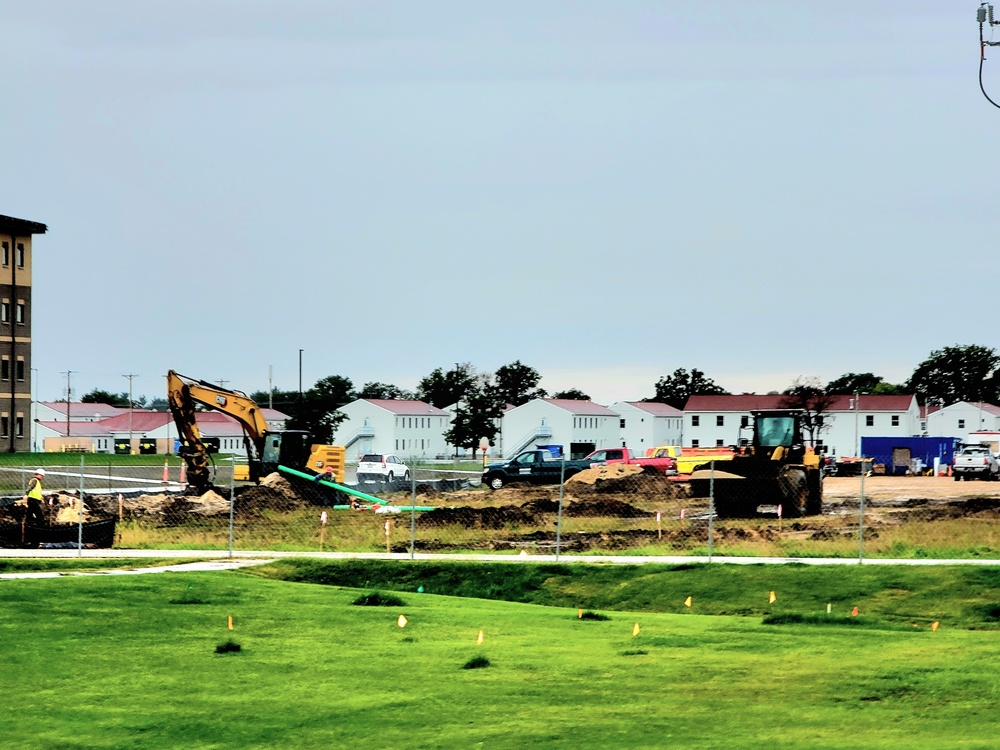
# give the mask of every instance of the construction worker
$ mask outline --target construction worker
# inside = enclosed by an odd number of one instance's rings
[[[28,483],[26,493],[22,500],[27,506],[27,511],[26,520],[38,525],[45,525],[45,518],[43,512],[43,495],[42,480],[45,475],[45,470],[39,467]]]
[[[318,474],[314,476],[312,481],[318,485],[321,480],[329,482],[335,482],[336,478],[333,467],[328,465],[323,473]],[[332,502],[329,494],[329,490],[325,488],[320,488],[323,490],[322,503],[324,506],[336,504],[336,499],[340,494],[334,491]]]

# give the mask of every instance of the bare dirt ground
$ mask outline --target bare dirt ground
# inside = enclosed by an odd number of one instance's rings
[[[878,476],[865,477],[864,484],[865,497],[874,501],[903,502],[914,499],[943,500],[959,500],[977,497],[1000,497],[1000,482],[974,481],[956,481],[950,477]],[[830,477],[824,480],[824,497],[831,501],[837,498],[856,498],[860,496],[861,482],[860,477]]]

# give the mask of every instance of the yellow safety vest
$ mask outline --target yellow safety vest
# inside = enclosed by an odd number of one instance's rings
[[[43,492],[41,482],[37,477],[34,477],[29,481],[34,483],[29,486],[27,494],[29,498],[41,501],[43,498]]]

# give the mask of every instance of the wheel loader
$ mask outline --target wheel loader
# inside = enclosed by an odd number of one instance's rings
[[[820,456],[806,446],[802,410],[752,411],[752,440],[740,448],[733,458],[699,465],[691,476],[692,495],[696,497],[714,497],[715,514],[721,518],[746,518],[755,516],[762,505],[779,506],[784,518],[822,514],[822,473]]]

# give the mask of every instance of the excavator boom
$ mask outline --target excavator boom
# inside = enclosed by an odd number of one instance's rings
[[[243,428],[250,461],[259,461],[264,448],[264,440],[267,424],[256,403],[242,392],[226,389],[208,382],[187,377],[170,370],[167,375],[168,404],[182,440],[182,455],[188,466],[188,482],[197,490],[207,489],[211,484],[208,456],[208,451],[203,442],[196,421],[196,406],[200,405],[229,415],[238,421]]]

